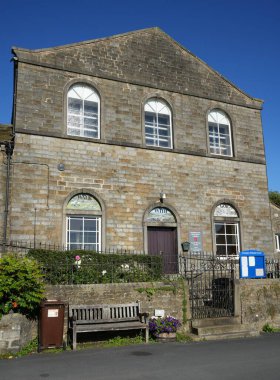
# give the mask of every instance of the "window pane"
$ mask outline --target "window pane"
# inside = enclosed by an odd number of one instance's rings
[[[218,246],[216,247],[217,253],[217,255],[220,255],[225,256],[226,254],[226,247],[222,245],[223,246]]]
[[[226,240],[225,235],[216,235],[216,243],[219,244],[225,244],[226,242]]]
[[[158,123],[161,125],[165,125],[169,126],[170,122],[169,124],[169,116],[167,115],[158,115]]]
[[[226,233],[229,234],[236,234],[236,225],[234,224],[227,224],[226,227]]]
[[[229,246],[227,247],[227,251],[228,255],[237,255],[237,253],[238,253],[235,245],[233,246]]]
[[[97,227],[96,223],[96,219],[85,219],[84,224],[84,230],[87,231],[96,231],[96,227]]]
[[[83,221],[82,219],[74,218],[70,218],[70,229],[73,230],[78,231],[82,231],[83,227]]]
[[[98,241],[96,240],[97,236],[95,232],[85,232],[84,235],[84,243],[95,243]]]
[[[225,226],[224,224],[216,223],[215,224],[215,228],[216,234],[225,234]]]
[[[237,242],[237,236],[235,235],[227,235],[227,239],[225,240],[227,240],[227,244],[236,244]]]
[[[82,104],[82,100],[78,99],[68,98],[68,113],[72,114],[81,115],[83,112]]]
[[[68,246],[69,249],[72,250],[78,250],[83,249],[83,245],[82,244],[78,244],[70,243]]]
[[[98,107],[97,103],[92,102],[88,101],[85,101],[84,104],[84,116],[92,116],[90,117],[97,115],[98,111]]]
[[[70,243],[82,243],[83,241],[83,233],[81,232],[70,232]]]

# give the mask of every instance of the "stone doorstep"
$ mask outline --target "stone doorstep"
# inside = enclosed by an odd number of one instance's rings
[[[251,337],[260,335],[259,331],[246,325],[242,325],[238,317],[231,318],[217,318],[201,320],[197,320],[192,322],[192,333],[198,338],[207,340],[224,339],[240,338]]]
[[[192,327],[199,327],[210,326],[229,325],[237,325],[241,324],[241,318],[239,317],[216,317],[218,318],[213,318],[197,319],[192,321]]]

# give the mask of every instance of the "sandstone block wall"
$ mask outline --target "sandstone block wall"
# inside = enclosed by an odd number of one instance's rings
[[[13,157],[12,172],[10,225],[10,237],[15,240],[33,240],[36,208],[36,240],[46,242],[65,243],[65,201],[72,192],[87,191],[92,192],[99,199],[103,201],[104,209],[102,214],[104,227],[103,240],[103,248],[119,248],[134,249],[140,251],[144,249],[144,231],[143,220],[145,212],[150,206],[159,202],[160,191],[164,191],[167,197],[163,204],[176,210],[178,217],[177,225],[182,241],[188,240],[188,232],[198,230],[203,231],[203,249],[209,251],[213,251],[212,226],[212,211],[215,203],[225,199],[237,206],[240,211],[241,225],[241,249],[257,248],[267,253],[273,252],[269,203],[268,199],[265,166],[261,164],[249,163],[158,151],[80,141],[63,140],[56,138],[22,134],[17,134],[16,150]],[[65,171],[61,172],[56,168],[59,163],[65,164]]]
[[[239,287],[240,285],[241,318],[243,324],[255,325],[260,331],[267,322],[272,326],[280,328],[280,286],[279,279],[252,279],[250,280],[240,280]]]
[[[171,315],[178,318],[182,321],[183,319],[184,299],[187,303],[186,317],[190,318],[188,287],[185,283],[179,282],[173,282],[171,283],[132,283],[116,284],[72,285],[61,285],[48,286],[46,290],[46,297],[49,299],[54,299],[62,301],[68,304],[86,304],[90,305],[103,304],[119,304],[140,301],[141,305],[141,311],[149,313],[150,317],[154,315],[156,309],[164,310],[165,315]],[[64,335],[67,331],[68,317],[68,312],[66,306],[64,329]]]

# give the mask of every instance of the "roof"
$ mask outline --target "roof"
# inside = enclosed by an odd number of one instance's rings
[[[155,27],[126,33],[104,38],[96,39],[60,46],[33,50],[13,47],[12,51],[19,62],[87,75],[165,90],[244,106],[258,109],[262,109],[262,101],[252,97],[244,92],[188,50],[173,39],[159,28]]]

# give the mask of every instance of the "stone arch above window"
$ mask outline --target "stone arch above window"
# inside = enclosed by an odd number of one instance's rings
[[[208,125],[209,147],[210,153],[216,155],[232,157],[233,155],[232,141],[232,137],[231,124],[228,116],[222,111],[218,109],[213,109],[215,110],[210,111],[208,115]]]
[[[98,139],[100,138],[100,97],[96,90],[90,85],[83,83],[76,83],[70,87],[67,94],[67,135]]]
[[[172,114],[171,110],[169,106],[164,100],[157,98],[152,98],[145,102],[144,106],[145,124],[145,142],[147,146],[151,146],[165,148],[173,148],[172,135]]]

